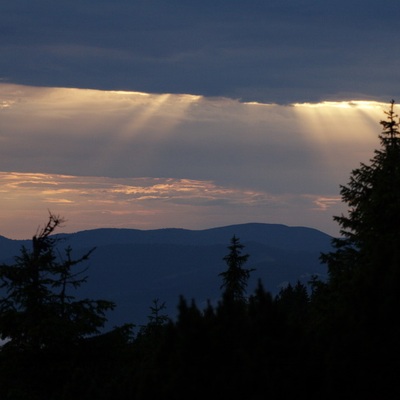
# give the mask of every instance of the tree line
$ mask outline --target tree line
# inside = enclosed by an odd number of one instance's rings
[[[295,396],[314,398],[361,397],[381,397],[384,392],[391,398],[400,394],[399,374],[400,238],[400,123],[392,101],[381,126],[380,145],[367,165],[363,163],[352,171],[347,185],[339,186],[342,199],[348,206],[347,214],[333,217],[340,227],[340,237],[332,239],[333,251],[321,254],[321,262],[327,265],[328,279],[323,282],[314,276],[308,283],[292,282],[274,296],[259,283],[253,293],[247,293],[247,282],[253,269],[245,267],[249,257],[237,236],[230,238],[225,270],[217,278],[221,280],[221,296],[217,304],[200,309],[194,299],[178,298],[178,316],[173,320],[165,314],[165,304],[156,298],[149,309],[148,323],[143,326],[121,325],[105,333],[101,330],[115,306],[112,301],[79,298],[79,287],[87,281],[84,264],[94,249],[75,260],[70,246],[61,253],[55,230],[62,226],[63,219],[50,213],[48,223],[33,236],[31,249],[23,248],[13,264],[0,264],[0,333],[3,343],[0,348],[0,396],[1,400],[158,399],[203,399],[209,397],[239,399],[285,399]]]

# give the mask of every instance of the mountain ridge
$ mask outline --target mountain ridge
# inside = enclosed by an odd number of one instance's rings
[[[234,234],[242,241],[254,240],[255,236],[266,235],[263,241],[269,240],[274,247],[287,247],[288,245],[292,248],[303,249],[311,244],[311,248],[315,247],[315,240],[325,247],[326,243],[326,239],[331,240],[331,236],[313,228],[298,226],[293,227],[281,224],[253,223],[244,223],[204,229],[196,230],[181,228],[162,228],[158,229],[144,230],[125,228],[99,228],[58,235],[60,237],[70,238],[74,236],[79,240],[85,240],[89,237],[93,238],[93,245],[99,245],[105,243],[110,244],[112,239],[117,243],[121,243],[121,239],[125,242],[133,241],[137,243],[203,244],[210,244],[215,243],[226,244]],[[285,236],[290,232],[290,236]]]
[[[129,322],[137,324],[145,324],[153,300],[157,298],[167,303],[167,314],[172,317],[176,315],[179,296],[182,295],[189,300],[195,300],[201,309],[210,300],[214,305],[221,296],[220,286],[222,282],[219,274],[227,268],[223,258],[229,251],[230,240],[235,234],[244,246],[243,253],[250,254],[246,267],[255,269],[249,281],[248,294],[252,293],[259,279],[265,288],[275,295],[284,286],[289,283],[295,284],[298,280],[306,283],[313,275],[326,276],[326,267],[319,262],[320,253],[330,251],[332,237],[314,228],[302,227],[291,227],[280,224],[254,223],[244,223],[199,230],[192,230],[180,228],[165,228],[146,230],[123,228],[100,228],[80,231],[73,233],[60,233],[53,235],[60,239],[58,247],[62,248],[72,247],[72,256],[76,258],[95,247],[95,250],[82,268],[87,268],[88,281],[79,289],[79,293],[83,296],[95,299],[101,298],[113,301],[117,304],[116,309],[107,316],[111,326]],[[0,262],[10,263],[19,252],[18,246],[30,246],[30,240],[14,240],[0,237]]]

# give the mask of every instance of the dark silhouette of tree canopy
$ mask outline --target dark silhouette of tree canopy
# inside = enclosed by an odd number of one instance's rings
[[[383,127],[383,131],[379,136],[382,149],[377,150],[369,165],[361,163],[360,167],[352,171],[348,186],[341,186],[341,192],[342,200],[349,205],[348,215],[335,216],[334,220],[338,222],[341,228],[341,237],[334,240],[335,251],[321,256],[321,260],[327,264],[331,284],[339,283],[342,287],[352,283],[363,284],[367,288],[372,288],[385,290],[393,285],[397,287],[399,280],[400,247],[398,242],[400,231],[400,140],[398,116],[394,113],[394,101],[391,101],[390,110],[385,112],[388,120],[380,122]]]
[[[335,216],[334,220],[339,223],[341,236],[333,240],[334,251],[321,255],[321,262],[328,264],[328,283],[315,282],[312,305],[314,313],[312,322],[323,342],[326,337],[325,349],[330,367],[330,384],[337,387],[350,386],[356,393],[364,389],[364,385],[369,382],[371,395],[386,386],[394,387],[395,376],[399,371],[398,365],[400,328],[398,320],[398,312],[400,304],[400,165],[400,139],[398,115],[394,112],[394,101],[391,101],[389,111],[385,112],[387,119],[379,122],[384,128],[379,136],[381,148],[376,150],[369,164],[361,163],[359,168],[352,170],[348,185],[341,186],[341,194],[343,202],[348,204],[348,215]]]
[[[71,292],[86,281],[86,276],[82,276],[85,270],[74,271],[75,266],[88,259],[94,248],[78,259],[72,259],[72,251],[70,247],[66,247],[64,257],[57,248],[58,239],[51,234],[64,222],[62,218],[50,213],[48,223],[32,238],[32,249],[22,247],[20,256],[15,257],[15,265],[0,265],[0,288],[4,295],[0,300],[0,332],[2,339],[10,340],[6,346],[13,346],[20,349],[41,348],[67,342],[74,342],[86,336],[98,333],[106,321],[105,312],[114,308],[114,303],[103,300],[76,299]]]

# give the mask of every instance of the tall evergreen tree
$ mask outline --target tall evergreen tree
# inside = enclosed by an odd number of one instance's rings
[[[223,259],[229,268],[227,270],[219,274],[223,279],[223,283],[220,288],[224,290],[224,295],[234,300],[242,301],[245,300],[245,295],[250,273],[255,269],[250,269],[242,268],[249,258],[249,254],[242,254],[242,249],[245,247],[235,235],[231,239],[231,245],[229,246],[230,252]]]
[[[388,292],[398,288],[400,274],[400,248],[399,244],[400,230],[400,139],[398,115],[394,111],[394,102],[392,100],[389,111],[385,112],[388,119],[380,122],[383,127],[383,131],[379,136],[382,149],[375,150],[375,154],[369,165],[361,163],[360,167],[352,171],[348,186],[341,186],[341,192],[342,200],[349,205],[348,215],[343,215],[334,217],[341,227],[341,237],[334,240],[335,251],[327,254],[323,254],[321,258],[323,262],[327,263],[330,281],[332,285],[339,284],[343,287],[357,282],[357,288],[362,286],[367,290],[371,289]]]
[[[329,274],[327,283],[314,282],[314,292],[312,297],[313,323],[319,333],[325,360],[329,371],[329,384],[336,388],[349,388],[348,394],[364,392],[372,395],[387,386],[393,389],[397,386],[395,377],[399,370],[398,366],[400,325],[398,310],[400,305],[400,157],[400,143],[399,120],[392,100],[389,111],[385,112],[387,119],[380,122],[383,128],[379,136],[381,147],[376,151],[369,164],[361,163],[359,168],[352,170],[348,185],[341,187],[342,200],[349,206],[347,215],[335,216],[334,219],[339,223],[341,236],[333,240],[334,251],[321,255],[321,261],[327,264]]]

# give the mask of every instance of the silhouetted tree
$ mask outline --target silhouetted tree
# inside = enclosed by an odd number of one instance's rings
[[[6,342],[0,349],[0,398],[5,400],[24,399],[79,399],[79,395],[69,396],[74,386],[74,376],[88,376],[82,371],[89,370],[95,365],[90,357],[80,357],[84,354],[89,354],[88,349],[93,347],[87,339],[100,336],[100,330],[106,321],[105,312],[114,308],[114,303],[104,300],[77,299],[71,292],[85,282],[84,270],[74,271],[74,267],[87,259],[93,250],[76,259],[72,258],[70,246],[62,254],[57,246],[59,239],[52,234],[62,224],[63,219],[50,213],[48,223],[32,238],[32,248],[22,247],[20,256],[15,257],[15,265],[4,264],[0,266],[0,335]],[[101,375],[110,365],[96,363],[98,374],[89,374],[96,390],[104,389],[107,381],[101,379]],[[126,339],[128,327],[115,331],[111,339],[105,341],[115,350],[117,344]],[[88,381],[80,380],[79,390],[89,387]],[[103,346],[103,356],[109,354]],[[82,398],[88,398],[96,392],[92,392]]]
[[[76,299],[68,290],[77,288],[88,279],[81,275],[84,271],[73,271],[73,267],[88,259],[94,248],[78,259],[73,260],[71,256],[71,248],[67,247],[64,258],[58,254],[57,244],[59,240],[51,234],[64,222],[60,217],[50,214],[48,223],[32,238],[32,249],[22,247],[20,256],[16,257],[16,263],[12,265],[0,265],[0,286],[4,295],[0,300],[0,328],[1,338],[9,340],[6,346],[15,346],[20,349],[29,348],[35,348],[40,349],[64,341],[73,342],[86,336],[98,333],[106,321],[105,312],[114,308],[114,303],[103,300]]]
[[[242,267],[247,261],[249,257],[249,254],[242,254],[242,249],[245,247],[235,235],[231,239],[231,245],[228,247],[230,251],[223,259],[228,266],[227,270],[219,274],[223,279],[223,283],[220,288],[224,290],[224,296],[229,297],[236,301],[241,301],[245,300],[245,295],[249,277],[251,272],[256,269],[247,269]]]
[[[326,338],[325,348],[326,360],[329,370],[329,383],[337,388],[348,387],[349,393],[359,393],[365,387],[370,395],[377,394],[382,387],[389,386],[393,389],[395,373],[399,372],[398,361],[400,350],[398,339],[400,332],[397,315],[400,304],[400,248],[399,244],[400,232],[400,139],[398,115],[394,112],[394,102],[392,100],[389,111],[385,112],[388,120],[380,121],[383,129],[379,136],[381,148],[376,150],[369,164],[361,163],[359,168],[352,170],[348,186],[341,186],[341,198],[349,207],[347,215],[335,216],[334,220],[339,223],[341,236],[333,240],[334,251],[321,255],[321,262],[328,264],[328,280],[326,284],[314,282],[313,309],[313,323],[319,333],[319,338]],[[388,364],[396,366],[387,368]]]
[[[310,299],[308,294],[307,287],[302,283],[298,280],[294,286],[290,283],[285,287],[281,289],[277,296],[275,300],[279,308],[285,315],[290,325],[297,328],[302,327],[305,321],[308,317],[308,307]]]
[[[138,336],[149,336],[157,334],[163,326],[169,322],[170,318],[165,314],[163,312],[166,308],[165,302],[160,303],[160,300],[156,297],[150,307],[151,314],[147,316],[149,322],[145,325],[141,326]]]
[[[327,264],[330,285],[337,295],[341,294],[346,301],[356,301],[360,298],[364,301],[378,295],[381,301],[389,300],[389,305],[399,301],[398,288],[400,281],[400,248],[398,240],[400,232],[400,145],[398,116],[394,113],[394,101],[392,101],[389,111],[385,112],[388,120],[380,122],[383,127],[383,131],[379,136],[381,144],[381,149],[377,150],[369,165],[362,163],[360,167],[352,171],[349,184],[340,188],[343,201],[349,205],[348,215],[343,215],[334,217],[341,227],[341,237],[333,240],[335,251],[322,255],[321,260]]]

